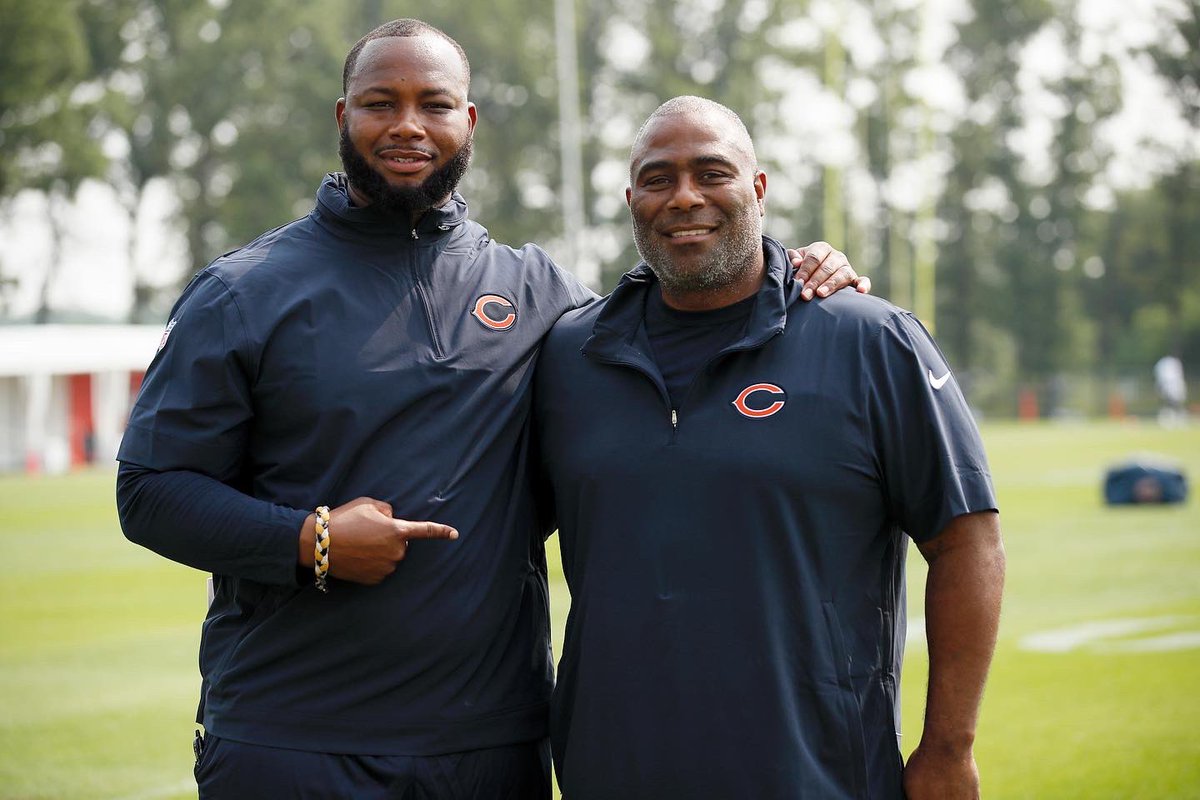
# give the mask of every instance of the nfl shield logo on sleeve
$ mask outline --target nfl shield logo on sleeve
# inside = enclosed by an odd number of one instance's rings
[[[157,350],[160,351],[164,348],[173,329],[177,323],[177,318],[172,318],[168,323],[165,328],[158,346]]]

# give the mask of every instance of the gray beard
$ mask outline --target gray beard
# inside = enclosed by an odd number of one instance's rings
[[[665,245],[660,244],[648,226],[634,222],[634,239],[639,253],[668,293],[679,294],[719,290],[737,283],[748,273],[757,268],[757,253],[762,250],[761,226],[744,219],[726,227],[725,232],[702,260],[691,261],[691,269],[679,269],[673,261]]]

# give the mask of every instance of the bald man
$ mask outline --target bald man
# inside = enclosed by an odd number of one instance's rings
[[[535,381],[535,424],[543,469],[555,500],[563,564],[573,600],[551,710],[551,735],[560,784],[568,800],[713,798],[971,798],[979,793],[972,746],[983,688],[996,636],[1005,563],[994,495],[977,427],[940,351],[913,316],[881,300],[845,291],[805,304],[780,243],[761,235],[767,185],[744,124],[729,108],[685,96],[665,103],[645,122],[632,149],[627,197],[642,263],[627,274],[609,297],[563,316],[544,344]],[[905,769],[899,748],[898,691],[905,634],[904,565],[909,538],[930,564],[926,606],[930,679],[924,736]]]

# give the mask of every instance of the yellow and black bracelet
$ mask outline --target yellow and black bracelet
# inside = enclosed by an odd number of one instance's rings
[[[330,541],[329,529],[330,511],[328,506],[321,506],[316,508],[314,570],[316,588],[322,592],[328,592],[327,577],[329,566],[329,560],[328,556]]]

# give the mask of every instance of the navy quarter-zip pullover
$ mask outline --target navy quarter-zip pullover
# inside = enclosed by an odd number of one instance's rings
[[[706,361],[674,405],[646,334],[643,309],[656,280],[645,264],[627,275],[608,299],[565,315],[546,339],[535,380],[535,422],[542,463],[556,502],[562,556],[572,603],[552,706],[551,734],[560,784],[568,800],[679,798],[900,798],[902,766],[898,740],[898,691],[905,632],[904,567],[908,541],[935,537],[954,516],[996,507],[983,448],[969,410],[938,348],[915,318],[884,301],[847,291],[804,304],[780,244],[765,239],[767,274],[743,333]]]
[[[544,738],[552,679],[543,540],[527,463],[532,370],[542,338],[562,313],[595,297],[533,245],[517,250],[496,243],[471,219],[461,195],[424,215],[416,229],[398,229],[393,219],[349,203],[344,175],[330,175],[320,188],[314,212],[218,259],[195,277],[172,312],[168,332],[146,376],[120,450],[119,507],[125,534],[162,554],[215,575],[216,595],[204,624],[200,648],[203,694],[200,720],[215,737],[274,747],[366,755],[431,755],[504,745]],[[375,587],[334,581],[325,596],[297,568],[297,538],[306,515],[318,505],[338,506],[361,495],[385,500],[399,518],[438,521],[458,528],[458,541],[415,541],[394,575]]]

